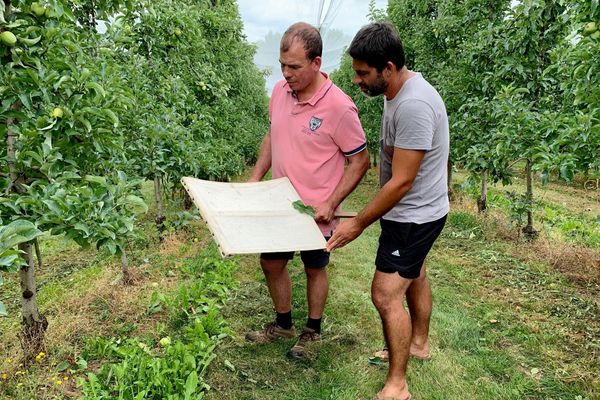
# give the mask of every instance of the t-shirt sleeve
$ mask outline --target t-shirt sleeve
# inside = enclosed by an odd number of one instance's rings
[[[411,150],[431,150],[435,125],[435,115],[433,110],[430,105],[420,100],[408,100],[399,106],[394,117],[396,130],[395,134],[394,147]]]
[[[358,114],[356,109],[350,108],[343,114],[333,136],[334,141],[347,158],[364,150],[367,146],[365,134],[359,119]]]

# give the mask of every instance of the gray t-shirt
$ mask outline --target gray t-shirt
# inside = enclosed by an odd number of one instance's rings
[[[381,150],[380,181],[381,187],[390,180],[392,172],[391,165],[394,147],[411,150],[426,150],[425,154],[412,187],[405,195],[383,218],[399,222],[426,223],[442,218],[449,210],[447,179],[447,165],[449,149],[449,133],[448,120],[445,105],[438,92],[417,72],[404,83],[401,89],[392,100],[385,99],[381,128]]]

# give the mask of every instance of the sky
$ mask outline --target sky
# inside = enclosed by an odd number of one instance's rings
[[[322,70],[329,73],[337,68],[344,49],[350,42],[355,34],[361,27],[369,22],[367,17],[369,0],[265,0],[261,1],[251,0],[238,0],[242,20],[244,24],[244,32],[248,41],[258,46],[255,62],[261,69],[265,69],[272,72],[267,78],[267,90],[270,95],[273,86],[281,77],[278,60],[279,54],[278,46],[280,37],[290,24],[303,20],[316,26],[321,22],[324,28],[321,32],[324,44]],[[387,0],[375,0],[376,7],[385,9],[387,5]],[[317,21],[319,6],[322,2],[324,11],[321,16],[321,21]],[[325,19],[325,12],[328,8],[332,10]]]

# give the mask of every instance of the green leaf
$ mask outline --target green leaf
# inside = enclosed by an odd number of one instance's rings
[[[86,175],[84,179],[86,181],[99,184],[105,187],[108,186],[107,181],[105,177],[89,175]]]
[[[0,317],[4,317],[8,316],[8,314],[7,310],[5,306],[1,301],[0,303]]]
[[[306,214],[314,218],[315,216],[315,211],[313,207],[305,205],[301,200],[297,200],[292,203],[292,204],[294,208],[295,209],[301,213]]]
[[[74,226],[74,228],[85,233],[88,238],[90,236],[90,232],[88,226],[82,223],[76,223]]]
[[[92,89],[96,92],[97,96],[101,96],[103,99],[106,95],[106,93],[102,86],[96,82],[89,82],[85,85],[88,89]]]
[[[42,36],[40,36],[38,37],[33,39],[23,38],[19,38],[19,42],[21,42],[27,44],[28,46],[32,46],[36,44],[41,40]]]
[[[0,2],[0,23],[5,24],[6,22],[5,17],[4,19],[5,9],[5,4],[2,0],[2,2]]]
[[[38,230],[34,224],[28,221],[22,220],[16,220],[6,226],[0,227],[0,249],[9,249],[19,244],[30,241],[43,234]]]
[[[185,387],[185,392],[184,399],[186,400],[190,400],[196,391],[199,381],[198,376],[196,371],[192,371],[188,376],[186,380]]]
[[[119,120],[115,113],[111,110],[107,109],[103,109],[104,112],[112,122],[114,128],[117,128],[119,124]]]
[[[7,251],[0,256],[0,270],[7,270],[12,267],[15,266],[16,262],[20,259],[18,252],[14,251]],[[2,284],[2,281],[0,277],[0,284]]]
[[[70,363],[67,361],[63,361],[57,365],[56,368],[58,372],[62,372],[66,370],[70,367]]]
[[[80,116],[76,117],[76,120],[82,123],[88,132],[89,132],[92,130],[92,126],[89,120]]]
[[[134,195],[127,195],[125,199],[125,204],[128,209],[136,213],[144,213],[148,211],[148,207],[142,198],[139,197]]]

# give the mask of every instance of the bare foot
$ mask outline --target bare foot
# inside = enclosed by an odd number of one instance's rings
[[[376,400],[410,400],[412,396],[411,395],[408,389],[408,386],[405,381],[402,385],[394,385],[387,383],[381,391],[377,395]]]
[[[409,352],[410,357],[411,357],[423,360],[429,360],[431,357],[431,355],[428,341],[424,345],[420,346],[414,345],[416,344],[411,344]]]

